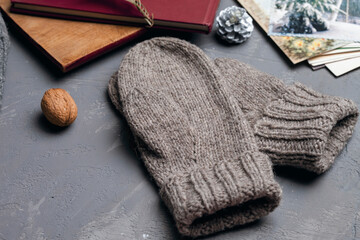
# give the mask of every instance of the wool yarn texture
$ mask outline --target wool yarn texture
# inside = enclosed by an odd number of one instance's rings
[[[185,41],[173,38],[154,38],[138,44],[129,51],[122,61],[118,73],[111,78],[109,85],[109,96],[116,107],[123,115],[129,124],[142,159],[149,173],[155,181],[159,188],[160,195],[172,214],[179,232],[184,235],[194,237],[211,234],[229,228],[254,221],[268,214],[278,206],[281,198],[281,189],[274,179],[271,162],[268,156],[259,151],[254,134],[235,98],[229,93],[215,64],[197,47]]]
[[[4,84],[5,80],[5,74],[7,59],[8,51],[10,43],[7,29],[4,21],[0,12],[0,109],[1,109],[3,93]]]
[[[246,64],[233,59],[219,58],[214,61],[220,71],[225,78],[224,82],[246,117],[254,132],[260,150],[269,156],[275,165],[288,165],[308,170],[320,174],[329,169],[351,136],[358,118],[359,113],[356,104],[352,101],[344,98],[325,95],[315,91],[299,83],[291,85],[285,85],[282,81],[271,75],[261,72]]]

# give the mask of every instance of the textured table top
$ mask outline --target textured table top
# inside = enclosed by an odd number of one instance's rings
[[[160,199],[155,185],[150,179],[142,163],[133,150],[134,144],[127,125],[111,105],[106,89],[109,78],[117,69],[122,58],[135,43],[151,37],[168,35],[183,38],[199,46],[211,57],[232,57],[248,63],[263,71],[274,75],[288,82],[299,81],[325,94],[336,95],[349,98],[360,104],[360,70],[335,79],[326,69],[313,72],[305,63],[293,66],[257,25],[252,37],[242,45],[228,46],[215,37],[214,31],[208,35],[155,31],[67,74],[59,73],[21,37],[11,33],[11,47],[9,55],[3,104],[0,114],[0,239],[72,239],[76,240],[89,239],[180,239],[171,216]],[[280,206],[268,216],[254,223],[207,237],[209,239],[360,239],[360,131],[358,123],[352,138],[329,171],[319,177],[303,171],[286,168],[276,168],[277,179],[283,189],[283,199]],[[78,118],[70,127],[63,129],[56,128],[49,124],[41,113],[40,104],[43,93],[50,88],[64,88],[72,95],[78,105]],[[221,1],[219,10],[234,4],[231,0]]]

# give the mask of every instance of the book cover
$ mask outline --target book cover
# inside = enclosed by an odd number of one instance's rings
[[[56,0],[12,0],[11,12],[41,15],[49,17],[59,17],[71,19],[84,20],[112,23],[146,24],[145,18],[135,6],[129,2],[125,0],[116,1],[112,0],[101,1],[95,0],[64,0],[60,1]],[[211,30],[217,8],[219,4],[220,0],[184,0],[180,1],[166,0],[143,0],[140,2],[154,20],[154,27],[203,32],[210,32]]]
[[[15,28],[36,47],[52,61],[61,71],[66,72],[107,52],[130,41],[145,32],[145,28],[106,24],[84,22],[55,19],[17,14],[10,12],[10,0],[0,0],[0,5],[4,18],[10,27]]]

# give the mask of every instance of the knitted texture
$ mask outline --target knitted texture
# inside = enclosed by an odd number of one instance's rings
[[[213,62],[197,47],[184,41],[172,38],[155,38],[139,44],[132,48],[122,61],[118,73],[111,78],[109,85],[109,95],[116,108],[122,112],[131,129],[146,167],[160,189],[160,195],[174,217],[179,232],[185,235],[195,237],[209,234],[256,220],[272,211],[278,206],[281,195],[281,189],[274,179],[271,162],[267,156],[259,151],[253,133],[240,108],[223,86],[223,81]]]
[[[237,101],[254,131],[255,136],[260,150],[268,155],[275,165],[288,165],[305,169],[320,174],[327,170],[332,164],[351,136],[358,118],[358,110],[356,104],[350,100],[321,94],[299,83],[289,86],[285,85],[282,81],[236,60],[232,59],[219,58],[214,61],[226,79],[226,86]]]
[[[7,58],[8,50],[10,42],[6,26],[0,12],[0,110],[1,108],[3,93],[3,89],[5,78],[5,74]]]

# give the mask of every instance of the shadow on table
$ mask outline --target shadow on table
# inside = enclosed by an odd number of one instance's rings
[[[305,184],[309,184],[315,181],[320,177],[322,176],[303,169],[287,166],[275,166],[274,169],[275,175],[289,179],[295,182]]]
[[[39,112],[36,117],[36,121],[39,128],[40,129],[45,132],[47,133],[54,134],[59,134],[59,133],[67,131],[70,127],[71,129],[71,125],[66,127],[62,127],[56,126],[50,123],[42,113],[43,112]]]

